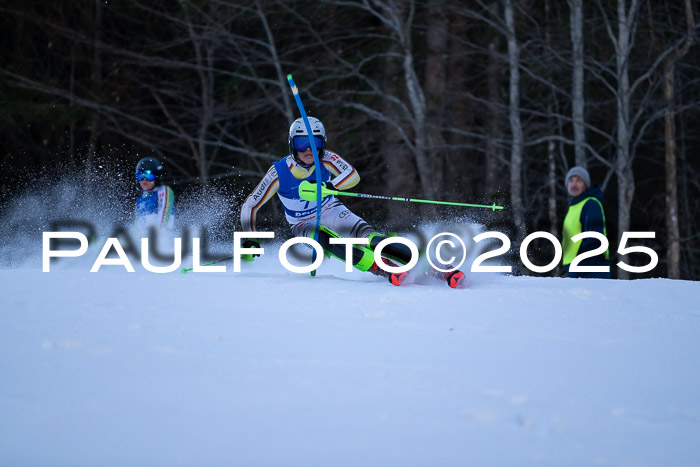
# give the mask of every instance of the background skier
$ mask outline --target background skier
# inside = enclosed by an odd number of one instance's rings
[[[143,230],[153,227],[172,229],[175,217],[174,202],[175,198],[172,189],[168,186],[162,184],[163,165],[160,161],[152,157],[147,157],[140,160],[136,167],[136,178],[142,191],[136,202],[136,215],[138,227]]]

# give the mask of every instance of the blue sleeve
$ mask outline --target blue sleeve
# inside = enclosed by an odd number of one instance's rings
[[[604,222],[603,212],[599,204],[595,200],[590,200],[585,203],[582,209],[580,220],[582,227],[582,232],[593,231],[604,234],[605,220]],[[599,247],[600,243],[597,239],[591,238],[586,238],[581,243],[578,253],[583,253]]]

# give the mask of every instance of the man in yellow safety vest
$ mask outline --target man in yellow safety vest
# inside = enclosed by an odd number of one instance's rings
[[[562,261],[567,270],[568,277],[577,278],[610,278],[609,248],[583,259],[578,263],[578,267],[598,267],[601,271],[584,271],[571,270],[571,264],[576,257],[600,248],[602,243],[597,239],[589,237],[577,242],[572,242],[572,237],[580,233],[593,231],[607,236],[603,202],[604,198],[600,185],[590,188],[590,176],[587,170],[578,166],[572,168],[566,175],[565,182],[569,196],[569,207],[563,224]]]

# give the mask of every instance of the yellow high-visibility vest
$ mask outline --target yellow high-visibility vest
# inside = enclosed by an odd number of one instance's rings
[[[571,238],[582,232],[582,225],[580,221],[581,212],[586,202],[590,200],[594,200],[600,206],[604,222],[603,233],[607,237],[605,217],[603,206],[599,199],[593,197],[589,197],[571,206],[570,206],[563,223],[562,256],[562,262],[564,266],[569,265],[577,255],[581,244],[581,239],[577,242],[573,242]],[[609,259],[609,247],[605,253],[605,259]]]

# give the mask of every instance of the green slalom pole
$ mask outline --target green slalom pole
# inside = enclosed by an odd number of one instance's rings
[[[492,209],[494,211],[503,209],[503,206],[491,205],[484,205],[454,202],[429,200],[384,196],[360,193],[346,192],[328,189],[323,184],[321,192],[323,198],[330,195],[341,196],[346,196],[362,198],[380,199],[387,200],[432,204],[456,206]],[[302,199],[309,201],[315,201],[317,196],[316,184],[313,184],[308,181],[302,181],[299,187],[299,192]]]

